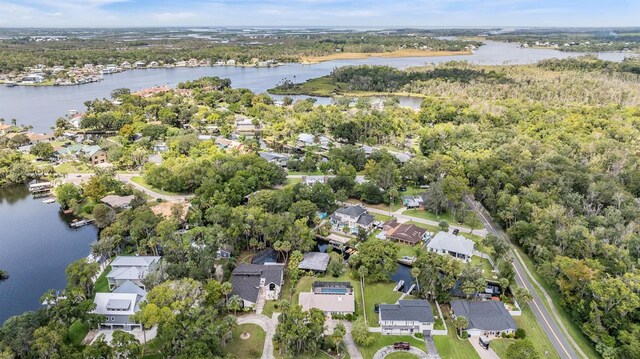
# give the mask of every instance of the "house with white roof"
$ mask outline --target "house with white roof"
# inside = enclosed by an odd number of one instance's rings
[[[113,290],[119,287],[125,282],[130,281],[140,288],[144,288],[142,281],[147,274],[157,269],[161,257],[157,256],[117,256],[111,264],[112,271],[107,274],[107,278],[110,290]]]
[[[304,133],[298,134],[297,143],[298,147],[303,148],[309,146],[319,145],[323,149],[328,149],[330,144],[331,144],[331,140],[327,137],[322,135],[315,136],[312,134]]]
[[[475,243],[472,241],[462,236],[447,232],[439,232],[432,238],[431,238],[427,244],[427,251],[434,252],[440,254],[448,254],[455,258],[467,261],[471,260],[473,253]]]
[[[94,300],[95,308],[92,313],[102,315],[106,318],[100,325],[102,327],[107,327],[111,329],[118,328],[128,330],[142,326],[131,319],[133,315],[138,312],[140,303],[146,298],[147,292],[143,289],[139,287],[131,281],[126,281],[114,291],[110,293],[96,293]]]

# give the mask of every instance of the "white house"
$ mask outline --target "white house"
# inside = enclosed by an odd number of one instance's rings
[[[439,232],[432,238],[431,238],[427,244],[427,251],[434,252],[440,254],[449,254],[455,258],[467,261],[471,260],[474,248],[474,242],[462,236],[446,232]]]
[[[315,308],[321,310],[328,316],[335,314],[344,315],[349,314],[353,314],[355,310],[355,297],[353,293],[352,287],[349,282],[314,282],[312,292],[301,292],[299,295],[299,303],[305,311]]]
[[[372,228],[375,218],[367,212],[366,208],[360,205],[349,205],[336,210],[330,218],[331,222],[335,230],[341,230],[345,227],[348,227],[350,233],[354,234],[358,232],[358,228],[362,228],[368,231]]]
[[[415,333],[421,333],[426,336],[431,336],[435,321],[430,303],[426,300],[401,300],[394,304],[380,304],[379,309],[379,323],[383,335],[409,335]]]
[[[138,312],[140,302],[146,298],[147,292],[130,281],[126,281],[112,293],[96,293],[94,300],[96,306],[92,313],[103,315],[106,319],[99,325],[102,327],[107,327],[111,329],[117,328],[127,330],[137,327],[141,327],[141,325],[136,323],[131,317]]]
[[[121,285],[125,282],[130,281],[139,287],[144,288],[142,281],[147,274],[148,273],[156,270],[160,260],[160,256],[117,256],[111,264],[112,271],[107,274],[109,289],[113,290]]]
[[[500,337],[503,333],[510,334],[515,332],[517,325],[502,302],[493,300],[481,301],[459,300],[455,300],[450,303],[454,318],[459,317],[464,317],[468,320],[467,332],[472,336]]]

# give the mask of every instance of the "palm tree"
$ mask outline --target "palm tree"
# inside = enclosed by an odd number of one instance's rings
[[[233,287],[231,283],[229,282],[225,282],[221,284],[221,290],[224,295],[225,295],[225,303],[227,303],[228,299],[228,295],[233,291]]]
[[[416,281],[417,290],[419,291],[420,289],[419,280],[418,282],[418,277],[420,274],[420,269],[416,267],[412,267],[411,271],[411,275],[413,276]]]
[[[462,332],[462,330],[466,329],[468,325],[468,320],[463,316],[457,316],[453,321],[454,327],[456,328],[458,336],[460,336]]]

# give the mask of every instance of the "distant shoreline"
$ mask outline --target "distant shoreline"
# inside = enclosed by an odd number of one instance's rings
[[[372,57],[391,58],[414,57],[428,57],[447,56],[470,55],[474,52],[469,50],[461,51],[438,51],[428,50],[406,49],[389,52],[363,53],[346,52],[320,56],[307,56],[301,57],[301,61],[298,63],[305,64],[315,64],[328,61],[341,60],[345,60],[364,59]]]

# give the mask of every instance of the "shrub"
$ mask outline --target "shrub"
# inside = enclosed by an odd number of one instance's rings
[[[414,333],[414,336],[417,338],[423,339],[424,337],[423,333],[421,333],[417,332],[419,333]]]
[[[522,328],[518,328],[515,332],[515,338],[518,339],[522,339],[526,338],[526,331]]]
[[[469,338],[469,335],[467,331],[465,331],[467,330],[463,331],[461,337],[462,339],[466,339]]]

